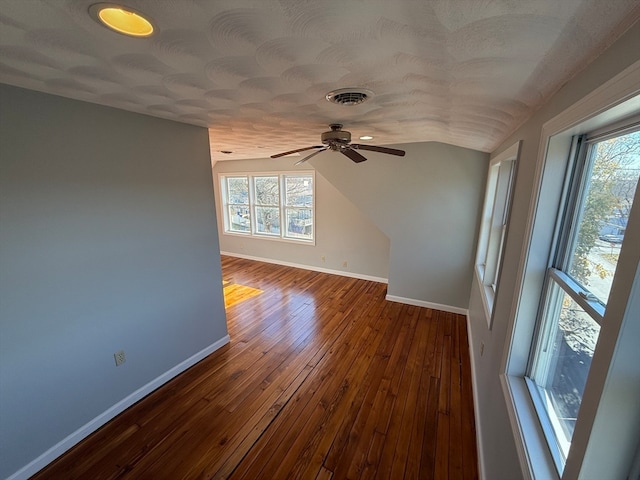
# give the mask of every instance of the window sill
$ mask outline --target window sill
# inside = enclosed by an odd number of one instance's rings
[[[223,235],[235,237],[248,238],[262,240],[281,242],[286,243],[290,243],[302,245],[308,245],[315,246],[315,239],[308,240],[306,239],[295,239],[293,238],[270,235],[253,234],[248,232],[222,231]]]
[[[533,403],[525,380],[519,377],[502,374],[500,378],[503,391],[520,463],[524,478],[532,480],[540,479],[549,480],[559,480],[559,476]]]

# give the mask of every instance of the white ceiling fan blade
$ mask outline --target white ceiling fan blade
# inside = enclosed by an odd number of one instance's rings
[[[289,155],[307,150],[313,149],[324,148],[322,147],[324,146],[320,145],[319,146],[315,146],[305,147],[285,152],[273,155],[271,155],[271,158],[278,158],[284,156]]]
[[[305,162],[314,156],[328,149],[326,147],[322,149],[317,151],[298,161],[294,164],[296,166],[301,164]]]

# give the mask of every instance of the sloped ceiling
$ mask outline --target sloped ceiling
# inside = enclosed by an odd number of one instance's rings
[[[128,38],[97,24],[87,13],[93,0],[0,0],[0,82],[210,128],[212,160],[262,158],[283,151],[319,143],[319,136],[329,123],[340,122],[355,136],[374,135],[373,144],[437,141],[490,152],[570,77],[587,64],[640,17],[640,2],[633,0],[127,0],[122,3],[148,14],[160,30],[148,39]],[[358,106],[335,105],[325,100],[327,92],[344,87],[364,87],[374,92],[373,98]]]

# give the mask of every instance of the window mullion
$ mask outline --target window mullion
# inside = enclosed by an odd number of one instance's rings
[[[253,175],[248,175],[249,195],[249,206],[251,214],[250,215],[250,226],[252,235],[256,235],[257,231],[257,214],[255,192],[255,179]]]
[[[279,213],[280,221],[280,237],[285,239],[286,235],[287,221],[285,204],[286,200],[285,198],[286,194],[286,179],[284,174],[280,174],[278,183],[279,189],[278,200],[279,198],[279,204],[278,206],[280,214]]]

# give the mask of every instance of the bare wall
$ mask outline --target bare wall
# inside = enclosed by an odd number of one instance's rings
[[[0,457],[0,478],[6,478],[128,396],[227,335],[212,184],[207,130],[0,84]],[[116,368],[113,353],[121,349],[126,352],[126,364]]]
[[[368,161],[356,164],[339,154],[331,152],[314,157],[310,163],[390,238],[389,279],[388,294],[410,300],[464,309],[468,306],[471,276],[475,254],[476,234],[488,162],[488,154],[476,151],[434,142],[393,145],[406,151],[406,157],[399,157],[367,152]]]

